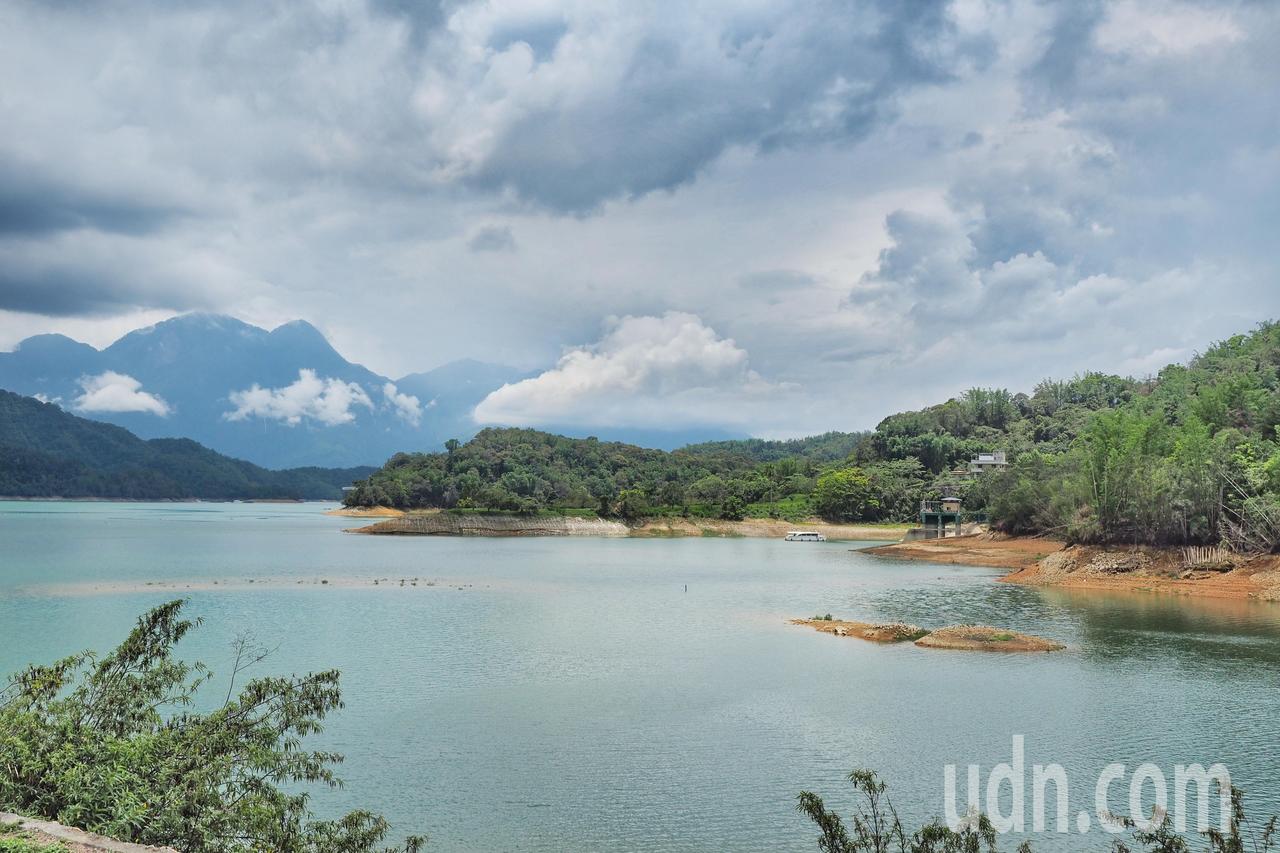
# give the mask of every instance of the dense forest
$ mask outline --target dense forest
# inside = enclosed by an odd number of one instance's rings
[[[921,501],[951,495],[962,498],[967,512],[1011,533],[1055,535],[1072,541],[1162,544],[1208,544],[1224,541],[1237,548],[1271,551],[1280,545],[1280,326],[1270,322],[1215,345],[1186,365],[1171,365],[1142,380],[1095,373],[1041,383],[1029,394],[977,387],[939,405],[887,417],[870,433],[834,433],[790,441],[727,441],[696,445],[669,453],[591,439],[570,439],[530,430],[490,429],[439,454],[399,454],[347,496],[348,504],[485,509],[525,512],[584,510],[625,517],[668,514],[799,518],[814,515],[845,521],[910,521]],[[984,452],[1005,452],[1009,465],[974,475],[968,462]]]
[[[812,515],[807,497],[822,468],[847,457],[857,445],[857,436],[830,434],[791,442],[732,441],[712,443],[669,452],[591,438],[573,439],[534,430],[489,428],[465,444],[450,441],[444,454],[398,454],[345,497],[349,505],[383,505],[399,507],[485,508],[521,512],[582,509],[626,517],[678,513],[742,518],[751,506],[767,504],[773,511]],[[778,455],[783,446],[791,452]]]
[[[138,499],[338,499],[343,486],[373,471],[369,468],[333,469],[307,468],[273,471],[222,455],[188,439],[155,439],[144,441],[123,428],[77,417],[52,404],[0,390],[0,495],[12,497],[82,497]]]

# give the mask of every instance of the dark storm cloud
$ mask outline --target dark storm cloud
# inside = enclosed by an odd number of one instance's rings
[[[94,192],[26,170],[17,165],[0,162],[0,235],[30,235],[86,228],[119,234],[138,235],[152,233],[187,214],[179,208],[114,194]]]
[[[992,53],[990,39],[957,37],[943,2],[823,3],[809,3],[802,14],[788,7],[724,22],[714,51],[707,51],[707,34],[674,26],[653,28],[617,60],[623,64],[617,85],[579,103],[523,113],[470,178],[472,185],[489,189],[509,188],[530,202],[565,213],[585,214],[618,195],[632,198],[689,184],[711,162],[734,145],[768,150],[826,142],[848,143],[864,137],[894,113],[894,98],[914,86],[948,79],[959,61],[984,61]]]
[[[129,280],[127,271],[106,271],[89,268],[52,264],[23,269],[0,261],[0,310],[22,312],[54,317],[104,316],[139,307],[153,307],[181,310],[206,307],[208,303],[197,294],[183,289],[170,289]]]

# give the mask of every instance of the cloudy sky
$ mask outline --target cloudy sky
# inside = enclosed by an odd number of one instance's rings
[[[1280,59],[1280,5],[1272,2],[1029,0],[777,2],[323,0],[319,2],[3,2],[0,20],[0,350],[35,332],[60,331],[101,346],[128,330],[188,310],[220,311],[266,327],[301,317],[322,328],[344,355],[392,377],[465,356],[547,372],[486,399],[479,417],[498,423],[714,424],[773,436],[872,426],[885,413],[939,400],[973,384],[1028,389],[1040,378],[1091,369],[1143,374],[1280,312]]]

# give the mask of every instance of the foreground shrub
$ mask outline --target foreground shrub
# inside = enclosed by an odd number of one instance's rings
[[[821,796],[804,790],[797,796],[797,810],[808,817],[819,828],[818,849],[823,853],[997,853],[997,834],[989,819],[983,814],[972,815],[955,831],[936,819],[908,836],[886,791],[886,786],[872,770],[854,770],[848,778],[858,796],[850,828],[840,816],[827,808]],[[1274,816],[1256,833],[1252,831],[1245,815],[1242,791],[1233,787],[1230,792],[1231,808],[1226,831],[1211,829],[1205,833],[1208,853],[1271,853],[1280,841],[1278,819]],[[1153,818],[1160,817],[1154,828],[1142,829],[1130,818],[1112,816],[1131,831],[1132,842],[1116,839],[1110,846],[1113,853],[1190,853],[1192,848],[1186,838],[1174,832],[1169,815],[1156,813]],[[1017,853],[1033,853],[1030,843],[1024,840],[1016,849]]]
[[[129,841],[172,846],[193,853],[258,850],[280,853],[364,853],[377,850],[419,851],[424,839],[412,837],[396,848],[379,848],[390,827],[381,816],[357,810],[336,821],[316,820],[308,807],[308,794],[285,792],[303,783],[340,784],[333,771],[341,755],[301,749],[302,738],[320,731],[324,716],[342,706],[338,671],[249,681],[237,696],[229,686],[224,706],[206,715],[186,710],[211,673],[202,665],[184,663],[173,656],[174,646],[198,623],[180,618],[185,601],[174,601],[146,613],[119,648],[101,659],[89,651],[43,666],[33,666],[15,676],[0,694],[0,809],[52,820]]]

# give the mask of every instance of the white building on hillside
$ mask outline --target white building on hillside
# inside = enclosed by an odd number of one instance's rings
[[[980,474],[986,471],[1005,469],[1008,465],[1005,451],[986,452],[979,453],[977,457],[971,460],[969,464],[969,474]]]

